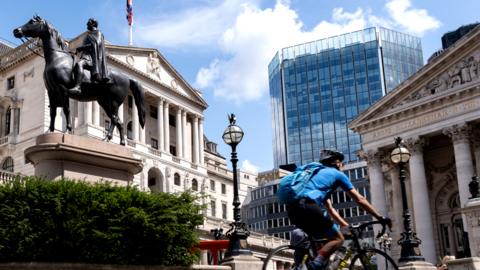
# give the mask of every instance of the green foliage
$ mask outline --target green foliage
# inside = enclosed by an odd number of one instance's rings
[[[48,181],[32,177],[20,179],[0,185],[0,261],[35,261],[128,264],[190,265],[197,259],[197,255],[192,253],[190,248],[198,242],[195,227],[204,221],[200,211],[201,207],[195,203],[197,197],[190,193],[175,194],[165,193],[148,194],[131,187],[114,187],[107,184],[89,184],[72,180]]]

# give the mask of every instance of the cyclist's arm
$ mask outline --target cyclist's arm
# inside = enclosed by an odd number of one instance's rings
[[[341,227],[345,227],[348,226],[348,223],[343,219],[332,205],[331,200],[329,199],[327,199],[324,204],[329,214]]]
[[[373,206],[369,203],[367,199],[363,196],[354,188],[351,189],[347,191],[347,193],[352,199],[366,211],[376,218],[379,221],[382,217]]]

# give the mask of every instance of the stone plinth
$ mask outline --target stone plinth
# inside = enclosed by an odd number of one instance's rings
[[[255,257],[252,255],[239,255],[235,256],[231,256],[230,258],[225,258],[225,259],[222,263],[222,265],[226,266],[230,266],[232,270],[258,270],[262,269],[263,263],[259,258]]]
[[[25,150],[25,157],[27,161],[33,163],[35,170],[35,175],[49,179],[59,179],[63,177],[74,179],[83,179],[94,182],[102,180],[109,181],[121,185],[126,185],[133,180],[134,174],[139,173],[143,167],[141,160],[134,158],[131,150],[123,146],[101,141],[91,138],[59,133],[49,133],[37,136],[35,145]]]
[[[453,260],[446,262],[446,263],[448,270],[480,270],[480,257],[472,257],[468,258],[465,258]]]
[[[465,216],[467,223],[466,225],[467,227],[469,241],[471,254],[474,257],[480,257],[480,198],[473,199],[469,199],[465,205],[462,209],[462,212]]]
[[[397,266],[399,266],[399,270],[436,270],[436,267],[432,264],[428,262],[422,261],[416,261],[414,262],[409,262],[401,263]]]

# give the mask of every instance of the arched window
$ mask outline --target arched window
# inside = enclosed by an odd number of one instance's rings
[[[180,186],[180,175],[177,173],[175,173],[174,176],[174,184],[178,186]]]
[[[2,166],[2,170],[12,172],[14,171],[14,162],[12,158],[10,157],[8,157],[3,161]]]
[[[194,178],[192,181],[192,190],[197,191],[198,191],[198,181]]]
[[[130,122],[132,121],[128,122],[127,127],[127,139],[133,140],[132,126],[132,122]]]
[[[10,133],[11,117],[11,107],[8,107],[7,112],[6,110],[5,121],[5,135],[11,134]]]

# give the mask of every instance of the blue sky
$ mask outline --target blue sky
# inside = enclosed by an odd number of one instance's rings
[[[205,133],[208,138],[218,143],[220,153],[229,158],[230,148],[223,143],[221,136],[228,122],[227,114],[232,112],[237,115],[237,122],[245,132],[245,138],[238,147],[240,166],[247,170],[267,170],[272,169],[271,122],[268,92],[267,67],[269,61],[280,48],[377,25],[421,36],[425,61],[434,51],[442,47],[440,39],[445,32],[457,29],[461,25],[479,21],[480,0],[441,1],[435,0],[294,0],[287,1],[275,0],[133,0],[134,20],[134,46],[157,48],[190,84],[202,91],[209,107],[205,112]],[[85,30],[86,21],[91,17],[96,18],[106,38],[113,43],[123,45],[128,44],[128,30],[125,15],[125,0],[44,1],[34,0],[13,1],[4,1],[0,13],[1,22],[0,37],[17,44],[11,33],[14,28],[24,23],[36,13],[49,21],[67,38],[72,38]]]

